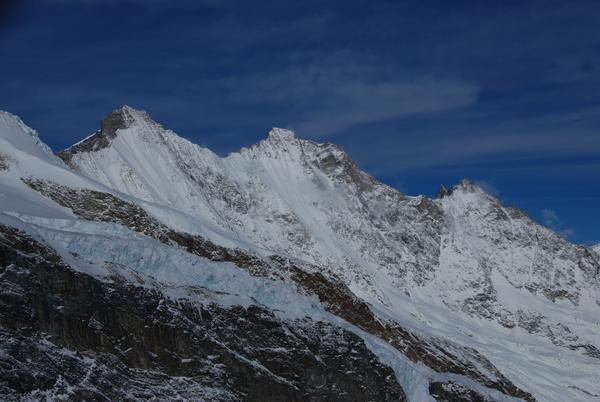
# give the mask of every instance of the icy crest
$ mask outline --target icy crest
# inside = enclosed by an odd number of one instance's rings
[[[41,156],[45,158],[55,158],[50,148],[40,140],[37,131],[28,126],[17,116],[5,111],[0,111],[0,139],[7,141],[11,145],[20,150],[37,156]]]

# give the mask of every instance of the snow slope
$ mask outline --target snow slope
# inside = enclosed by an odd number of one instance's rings
[[[461,182],[440,198],[410,197],[380,183],[360,170],[338,146],[297,139],[289,130],[273,129],[265,140],[224,157],[189,142],[151,120],[146,113],[125,106],[106,117],[100,130],[59,155],[77,174],[52,155],[32,131],[8,113],[4,130],[0,130],[1,156],[8,161],[8,169],[0,170],[0,198],[5,220],[16,220],[58,249],[77,254],[97,267],[100,260],[122,265],[174,287],[193,284],[240,295],[235,303],[247,303],[250,295],[271,308],[285,311],[296,302],[302,311],[311,311],[315,300],[293,299],[288,287],[279,288],[235,273],[235,267],[221,268],[175,251],[111,224],[81,223],[72,213],[26,186],[19,177],[31,176],[72,187],[88,188],[112,193],[137,204],[174,229],[202,235],[225,247],[240,247],[264,255],[275,254],[296,258],[340,277],[356,294],[370,303],[379,316],[391,319],[420,334],[435,336],[478,349],[511,380],[543,401],[593,400],[600,392],[597,376],[599,363],[600,257],[536,224],[518,210],[502,207],[498,201],[468,181]],[[395,369],[406,390],[418,383],[426,384],[435,375],[407,361],[376,339],[365,338],[374,350]],[[411,394],[414,400],[431,398],[421,385]],[[338,321],[337,317],[319,312],[315,318]]]
[[[78,219],[67,209],[44,197],[23,183],[22,178],[35,177],[75,188],[106,190],[101,184],[79,176],[66,168],[64,164],[47,151],[47,147],[36,138],[33,131],[23,125],[20,132],[15,130],[4,136],[5,132],[0,131],[4,154],[10,162],[8,168],[0,172],[0,192],[2,196],[0,223],[22,230],[49,245],[74,269],[107,280],[118,276],[139,285],[156,288],[176,300],[183,297],[201,304],[217,303],[222,306],[248,306],[252,304],[267,308],[284,320],[292,320],[306,317],[335,324],[358,334],[384,362],[390,363],[403,387],[408,390],[411,400],[432,400],[427,389],[430,380],[446,378],[412,362],[391,346],[325,311],[316,297],[300,293],[295,285],[266,278],[253,277],[233,264],[213,262],[161,243],[116,224],[95,222]],[[472,385],[483,394],[496,395],[499,391],[489,390],[476,384]],[[471,383],[459,376],[450,376],[454,381]]]
[[[510,295],[496,289],[507,282],[511,288],[525,289],[542,305],[555,305],[555,301],[568,301],[571,305],[596,306],[600,284],[597,274],[598,260],[586,254],[584,249],[570,244],[556,234],[536,224],[518,210],[503,208],[498,201],[467,181],[460,183],[445,197],[432,200],[422,196],[408,197],[378,182],[360,170],[338,146],[297,139],[289,130],[273,129],[264,141],[223,158],[180,137],[156,123],[144,112],[125,107],[115,112],[122,115],[123,126],[103,148],[68,154],[67,162],[83,174],[115,190],[207,220],[243,243],[255,245],[280,255],[288,255],[325,267],[340,275],[358,294],[392,308],[394,299],[387,288],[404,292],[423,292],[437,295],[445,305],[487,318],[492,316],[505,325],[515,325],[518,318]],[[474,303],[476,297],[488,299]]]

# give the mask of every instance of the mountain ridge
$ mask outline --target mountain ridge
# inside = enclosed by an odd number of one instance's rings
[[[498,200],[467,179],[456,184],[441,197],[407,196],[363,173],[339,146],[298,139],[289,130],[276,129],[259,143],[223,157],[181,138],[132,108],[123,108],[100,127],[100,131],[75,145],[66,158],[71,169],[54,160],[40,169],[18,154],[9,155],[17,163],[0,173],[0,190],[13,189],[20,200],[26,197],[44,206],[39,211],[23,210],[21,205],[4,204],[0,220],[15,222],[69,255],[77,255],[76,260],[104,261],[127,266],[141,276],[151,267],[163,281],[171,275],[160,259],[138,253],[157,247],[117,227],[121,225],[146,236],[152,233],[191,275],[194,271],[188,260],[169,247],[199,252],[203,258],[220,255],[239,267],[264,258],[274,281],[291,281],[313,295],[336,314],[375,332],[374,324],[364,324],[365,314],[373,314],[376,321],[389,321],[391,328],[377,330],[376,335],[394,344],[392,336],[410,336],[422,359],[432,359],[422,347],[455,351],[453,369],[491,385],[471,367],[466,347],[474,348],[511,381],[542,400],[559,400],[553,394],[585,399],[586,392],[596,393],[593,377],[600,341],[591,330],[597,322],[600,256],[572,244],[513,209],[503,207]],[[385,360],[398,372],[414,373],[401,384],[409,397],[416,397],[411,384],[420,376],[386,354]],[[432,385],[442,377],[428,373],[431,388],[425,398],[424,388],[417,388],[423,400],[453,388],[449,385]],[[136,220],[144,216],[170,228],[147,232],[153,226]],[[435,373],[448,365],[435,359],[429,363]],[[346,315],[363,302],[370,311]],[[561,364],[567,359],[577,374],[568,374]],[[543,376],[555,378],[558,385],[548,388]],[[65,211],[59,221],[46,210]],[[537,376],[533,367],[544,367],[543,375]],[[223,245],[239,251],[218,251]],[[348,289],[333,298],[336,288]],[[111,140],[97,146],[100,136]],[[469,385],[475,392],[491,392]],[[118,243],[131,244],[129,252]],[[289,262],[282,265],[271,257]],[[190,278],[175,276],[183,283]],[[396,345],[404,353],[415,353]],[[504,393],[511,387],[500,386]],[[74,261],[76,267],[87,265]]]

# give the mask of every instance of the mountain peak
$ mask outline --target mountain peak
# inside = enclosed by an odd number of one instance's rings
[[[132,111],[134,110],[127,106],[123,106],[115,110],[103,117],[100,123],[100,131],[104,134],[110,137],[114,137],[116,135],[116,131],[119,129],[127,128],[133,124],[135,120]]]
[[[242,148],[237,152],[231,153],[234,154],[239,153],[244,154],[248,153],[253,154],[257,152],[260,153],[265,153],[271,156],[280,154],[281,152],[286,153],[293,149],[298,150],[302,146],[300,145],[308,141],[301,139],[299,139],[292,130],[281,128],[273,127],[268,133],[266,138],[252,145]]]
[[[133,108],[127,105],[123,105],[103,117],[100,122],[100,129],[95,132],[91,135],[68,148],[58,153],[59,157],[69,164],[74,154],[84,152],[90,152],[109,147],[117,135],[118,130],[126,129],[133,126],[151,123],[156,124],[147,112]]]
[[[152,121],[151,117],[146,111],[135,109],[127,105],[124,105],[117,109],[116,109],[101,119],[101,131],[107,135],[114,137],[118,129],[122,129],[130,127],[139,121]]]
[[[442,184],[441,184],[438,190],[437,194],[437,198],[441,198],[440,199],[447,195],[448,195],[448,191],[444,185]]]
[[[490,205],[501,206],[500,202],[495,196],[488,192],[480,185],[468,179],[464,178],[450,188],[447,193],[442,199],[456,200],[460,200],[460,203],[472,203],[481,207]]]
[[[269,131],[268,135],[268,139],[272,140],[283,141],[291,141],[297,138],[295,134],[292,130],[274,127]]]
[[[462,178],[459,182],[452,186],[448,192],[448,194],[452,194],[457,192],[466,193],[485,193],[485,191],[478,185],[472,181],[466,178]]]

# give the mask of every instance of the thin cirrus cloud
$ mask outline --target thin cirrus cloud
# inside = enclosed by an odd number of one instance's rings
[[[423,78],[409,81],[387,82],[375,83],[357,82],[343,83],[331,86],[320,99],[323,105],[330,105],[326,108],[321,108],[318,104],[304,116],[304,123],[297,125],[298,129],[314,136],[331,135],[355,125],[374,122],[416,114],[437,112],[469,105],[477,100],[477,87],[464,83]]]
[[[475,85],[463,81],[423,76],[424,77],[376,79],[380,76],[385,76],[385,70],[372,66],[346,64],[343,68],[324,65],[311,65],[306,67],[283,69],[270,74],[226,80],[225,86],[230,88],[229,96],[237,102],[262,103],[273,105],[284,104],[293,112],[287,119],[287,124],[302,135],[313,137],[331,136],[358,124],[369,123],[411,115],[437,112],[466,106],[477,101],[478,89]]]
[[[514,171],[530,168],[535,160],[532,155],[543,157],[555,157],[555,166],[566,169],[558,164],[561,156],[592,155],[600,153],[600,142],[595,131],[526,131],[516,128],[512,132],[500,135],[482,129],[478,136],[451,129],[444,131],[417,134],[413,131],[399,131],[393,135],[354,135],[354,139],[349,142],[352,153],[361,163],[368,164],[374,153],[378,154],[377,165],[372,169],[375,174],[389,174],[399,170],[437,168],[449,169],[457,167],[476,169],[487,166],[497,171]]]

